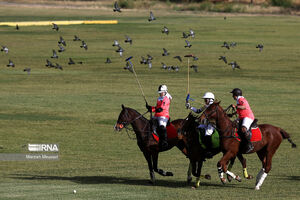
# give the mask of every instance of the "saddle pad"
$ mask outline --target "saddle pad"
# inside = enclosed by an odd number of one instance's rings
[[[262,140],[262,135],[260,130],[257,126],[257,128],[252,128],[251,131],[252,133],[251,142],[254,142]]]
[[[257,126],[256,128],[251,128],[252,135],[251,138],[251,140],[249,141],[254,142],[261,141],[262,139],[262,135],[260,130]],[[235,135],[237,138],[235,138],[239,141],[241,141],[239,136],[236,130]]]
[[[172,139],[178,137],[177,129],[175,127],[171,122],[170,125],[166,127],[167,129],[167,137],[168,139]]]

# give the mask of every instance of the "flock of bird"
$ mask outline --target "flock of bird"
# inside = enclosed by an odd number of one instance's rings
[[[192,46],[191,42],[188,40],[189,36],[191,38],[195,38],[195,32],[191,29],[190,28],[189,32],[182,32],[182,36],[181,38],[185,39],[186,44],[183,48],[191,48]],[[218,59],[222,61],[227,65],[231,66],[233,70],[237,69],[241,69],[237,61],[234,61],[228,62],[227,59],[225,55],[221,55]],[[146,59],[143,55],[141,58],[140,64],[143,64],[148,65],[149,70],[150,69],[152,68],[152,63],[153,57],[148,54]],[[163,62],[161,62],[161,69],[178,72],[180,68],[178,65],[174,66],[169,66],[167,65]],[[221,47],[226,49],[229,50],[236,47],[237,46],[237,42],[233,42],[229,43],[225,41]],[[120,55],[122,57],[125,50],[121,47],[119,41],[115,40],[112,46],[118,47],[117,51]],[[113,11],[116,12],[122,12],[120,7],[117,2],[115,2]],[[162,48],[163,52],[162,51],[162,56],[165,57],[170,55],[170,53],[166,48]],[[164,26],[161,31],[164,34],[169,35],[170,31],[168,27]],[[150,22],[156,19],[152,11],[150,11],[150,16],[148,19],[149,23]],[[127,35],[125,35],[126,39],[125,38],[125,43],[130,43],[132,46],[132,39]],[[198,72],[198,66],[195,64],[190,65],[192,66],[188,66],[191,68],[196,72]],[[182,62],[182,58],[178,55],[177,55],[172,58],[177,59],[181,64]],[[264,49],[262,44],[259,44],[255,47],[258,48],[260,52]],[[124,69],[130,69],[130,64],[127,60]],[[199,57],[192,55],[193,59],[193,61],[197,61]],[[106,59],[108,60],[104,63],[111,63],[110,57]],[[228,18],[224,17],[224,21]]]
[[[49,68],[53,68],[63,70],[63,66],[56,62],[60,56],[58,55],[66,51],[67,44],[64,38],[60,35],[58,42],[58,50],[52,49],[52,55],[48,60],[47,58],[45,66]],[[182,31],[182,36],[181,38],[185,39],[185,43],[184,48],[191,49],[192,45],[188,38],[195,39],[195,33],[191,28],[187,33]],[[148,65],[148,68],[151,69],[152,67],[152,62],[154,58],[150,55],[148,53],[145,57],[141,56],[140,64]],[[237,62],[235,61],[228,62],[225,55],[221,55],[218,59],[231,66],[233,70],[237,69],[241,69]],[[169,66],[162,62],[161,63],[161,69],[165,70],[178,72],[181,66],[177,65],[173,66],[173,65]],[[120,43],[115,39],[112,46],[117,48],[115,51],[122,57],[125,50],[121,47]],[[81,41],[80,49],[81,48],[88,50],[88,46],[85,41],[80,39],[76,34],[74,36],[73,42]],[[234,42],[229,43],[225,41],[221,47],[229,50],[236,47],[238,43]],[[132,45],[133,43],[132,38],[125,34],[125,38],[124,42]],[[162,30],[161,29],[162,34],[170,35],[170,31],[168,27],[164,26]],[[166,48],[162,48],[162,56],[166,57],[170,55],[170,52]],[[122,12],[117,2],[115,1],[113,11],[116,12]],[[149,22],[156,20],[156,18],[151,10],[150,15],[148,19]],[[7,54],[9,53],[8,47],[2,45],[1,51]],[[15,63],[10,59],[8,61],[7,67],[15,67]],[[124,69],[130,69],[132,63],[128,60],[126,60],[126,64]],[[192,68],[196,72],[198,72],[198,67],[195,63],[188,67]],[[178,55],[172,57],[177,60],[182,64],[182,57]],[[52,29],[59,32],[60,27],[54,23]],[[255,47],[258,48],[260,53],[264,47],[262,44],[259,44]],[[72,58],[69,59],[68,65],[72,65],[76,64]],[[107,56],[105,63],[108,64],[112,63],[111,59]],[[191,54],[192,61],[197,61],[199,58]],[[25,68],[24,71],[30,74],[31,68]],[[20,26],[16,25],[16,30],[20,31]],[[81,62],[77,62],[77,64],[83,64],[82,60]],[[226,17],[223,18],[226,20]]]
[[[67,44],[63,37],[61,36],[60,35],[58,42],[58,48],[60,48],[56,51],[54,48],[52,51],[52,56],[48,59],[46,59],[46,63],[45,66],[49,68],[51,68],[63,70],[63,69],[62,65],[57,62],[56,62],[60,56],[59,55],[58,53],[61,53],[66,51],[66,48]],[[75,34],[74,37],[73,41],[81,41],[81,42],[80,48],[84,48],[82,49],[88,50],[88,47],[86,43],[77,36]],[[10,59],[8,61],[9,63],[5,66],[14,68],[15,67],[15,63]],[[4,46],[2,45],[1,51],[7,53],[5,54],[9,54],[9,50],[7,46]],[[52,29],[58,31],[59,31],[59,27],[57,24],[53,23],[53,25]],[[25,67],[23,71],[28,73],[29,75],[31,71],[31,68],[29,67]],[[72,65],[76,64],[72,58],[69,58],[68,65]],[[16,28],[16,30],[19,31],[20,29],[19,25],[17,23]],[[77,64],[83,64],[82,60],[81,62],[77,62]],[[56,60],[55,62],[53,61]]]

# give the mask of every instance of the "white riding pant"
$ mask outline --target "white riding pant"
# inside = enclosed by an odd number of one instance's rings
[[[166,129],[167,123],[169,119],[165,117],[154,117],[158,122],[158,126],[164,126]]]
[[[243,126],[247,128],[248,131],[251,125],[254,120],[250,118],[246,117],[244,119],[243,117],[242,126]]]
[[[205,125],[206,124],[201,124],[197,127],[200,128],[205,129],[205,136],[211,136],[213,133],[215,129],[211,124]]]

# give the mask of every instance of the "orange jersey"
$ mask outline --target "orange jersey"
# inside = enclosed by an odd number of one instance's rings
[[[240,119],[242,119],[246,117],[250,118],[250,119],[254,120],[254,118],[255,118],[253,113],[250,107],[248,102],[243,96],[239,96],[237,100],[237,106],[243,106],[246,108],[244,109],[237,109],[237,113],[238,113]]]
[[[152,112],[155,112],[156,109],[160,108],[163,110],[160,112],[156,112],[154,116],[157,117],[164,117],[169,118],[169,113],[170,101],[170,97],[169,99],[168,95],[164,95],[166,96],[160,97],[157,99],[157,103],[156,107],[152,107]]]

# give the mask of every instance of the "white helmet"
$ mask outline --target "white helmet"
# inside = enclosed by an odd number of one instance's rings
[[[167,91],[167,86],[165,85],[160,85],[158,89],[158,93],[168,92]]]
[[[212,104],[214,102],[215,98],[214,94],[210,92],[206,92],[202,98],[205,99],[209,99],[209,104]]]

